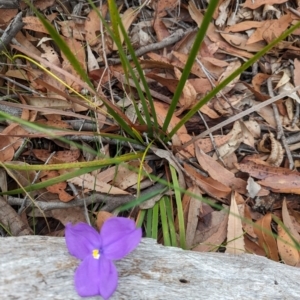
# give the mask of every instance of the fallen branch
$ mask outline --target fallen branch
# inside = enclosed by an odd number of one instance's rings
[[[131,194],[127,195],[112,195],[101,193],[96,193],[92,195],[84,198],[79,199],[75,199],[71,201],[66,203],[59,200],[55,201],[48,202],[44,201],[35,201],[34,203],[29,199],[25,200],[25,206],[27,207],[33,204],[42,211],[46,211],[54,209],[63,209],[73,207],[79,207],[92,204],[99,203],[106,203],[101,210],[108,211],[112,211],[116,208],[124,204],[126,204],[136,199],[136,196]],[[165,187],[162,183],[157,183],[152,186],[142,191],[140,195],[141,196],[163,189]],[[8,203],[11,205],[21,205],[24,203],[24,199],[10,196],[8,196]]]
[[[124,259],[116,262],[119,275],[119,286],[111,299],[158,299],[171,300],[183,298],[187,300],[202,299],[210,300],[221,299],[299,299],[300,289],[298,281],[300,274],[300,269],[274,262],[263,257],[246,254],[237,256],[219,253],[202,253],[187,251],[172,247],[165,247],[156,244],[155,240],[149,239],[143,239],[139,247]],[[68,254],[63,238],[40,236],[2,238],[0,250],[0,267],[1,299],[11,299],[26,300],[30,298],[48,300],[56,300],[60,299],[77,300],[81,299],[74,290],[73,281],[74,271],[80,262]],[[98,298],[84,298],[88,299],[100,299]]]
[[[175,32],[170,36],[166,38],[160,42],[150,44],[140,48],[141,49],[136,50],[135,53],[136,57],[139,57],[149,52],[162,49],[175,43],[179,41],[186,35],[192,31],[192,30],[185,31],[181,29],[179,29],[179,30]],[[121,63],[121,61],[118,57],[118,59],[110,58],[108,60],[110,64],[115,65]],[[127,58],[131,62],[132,58],[130,54]]]

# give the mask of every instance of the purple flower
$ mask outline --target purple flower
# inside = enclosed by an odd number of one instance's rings
[[[118,281],[118,277],[117,270],[112,260],[117,260],[123,258],[137,247],[142,237],[142,230],[135,227],[135,222],[129,219],[120,217],[112,217],[105,221],[102,227],[100,234],[92,227],[84,223],[79,223],[74,226],[70,223],[67,224],[65,230],[65,239],[69,253],[82,261],[75,273],[75,288],[79,295],[83,297],[101,295],[104,299],[108,299],[113,293],[117,287]]]

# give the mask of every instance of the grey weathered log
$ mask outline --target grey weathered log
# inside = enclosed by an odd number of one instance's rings
[[[111,299],[214,299],[300,299],[300,269],[274,262],[265,258],[248,254],[237,256],[218,253],[199,253],[158,245],[152,239],[143,239],[138,248],[124,259],[116,262],[119,273],[119,286]],[[0,291],[1,299],[44,299],[66,299],[70,300],[81,299],[76,293],[73,287],[73,275],[79,261],[68,254],[63,238],[34,236],[25,236],[21,237],[0,238]],[[101,299],[99,297],[86,299]]]
[[[19,8],[20,5],[20,1],[18,0],[0,0],[0,9],[14,9]]]

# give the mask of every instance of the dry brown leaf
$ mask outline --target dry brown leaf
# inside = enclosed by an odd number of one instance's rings
[[[153,22],[153,28],[156,34],[157,38],[157,39],[159,42],[170,36],[170,34],[166,26],[160,17],[157,15]],[[160,3],[160,2],[161,1],[157,2]]]
[[[298,243],[300,243],[300,236],[296,229],[295,228],[290,216],[289,213],[287,206],[286,199],[284,199],[282,205],[282,216],[283,222],[286,227],[289,231],[289,232]]]
[[[10,69],[12,70],[8,70],[5,74],[5,76],[10,77],[11,77],[23,80],[29,81],[29,79],[26,71],[22,69]]]
[[[190,198],[189,201],[189,206],[187,219],[186,232],[186,245],[189,250],[193,245],[193,243],[198,223],[198,217],[202,208],[202,202],[195,198],[188,196]],[[189,187],[188,191],[193,194],[200,196],[201,196],[201,192],[197,186],[194,186],[190,188]]]
[[[12,123],[3,130],[0,134],[0,161],[3,162],[12,160],[13,157],[15,152],[20,146],[22,144],[23,140],[22,138],[18,137],[18,135],[23,136],[21,135],[28,136],[28,132],[16,123]],[[24,116],[26,110],[24,110],[21,115]],[[24,119],[23,117],[21,118]]]
[[[278,229],[278,237],[277,241],[278,251],[283,262],[288,265],[295,266],[299,261],[299,252],[296,247],[293,240],[292,239],[285,229],[283,228],[278,224],[277,231]]]
[[[255,9],[263,5],[269,4],[270,5],[275,4],[279,4],[287,2],[287,0],[260,0],[258,1],[246,0],[242,7],[246,8]]]
[[[38,17],[32,16],[26,16],[28,17],[23,17],[22,20],[25,24],[23,28],[26,29],[47,34],[49,34],[47,29],[44,26]]]
[[[196,156],[199,163],[199,164],[203,170],[207,172],[212,178],[221,182],[230,188],[239,192],[239,193],[246,194],[247,192],[246,188],[247,182],[242,179],[234,177],[236,176],[231,172],[224,168],[224,167],[211,157],[203,152],[202,150],[197,147],[196,148]]]
[[[244,133],[247,131],[243,130],[246,128],[242,128],[240,122],[238,121],[236,121],[233,126],[232,130],[228,133],[228,136],[230,136],[230,138],[227,143],[224,144],[219,147],[218,146],[218,150],[220,157],[224,157],[229,155],[239,148],[240,144],[245,140]]]
[[[221,36],[231,45],[239,49],[248,51],[249,52],[258,52],[263,49],[266,45],[267,44],[263,41],[259,41],[254,43],[248,44],[248,41],[249,39],[247,35],[236,33],[233,34],[229,33],[220,33]],[[258,31],[260,29],[259,27]]]
[[[58,54],[53,48],[49,46],[44,43],[41,43],[40,46],[43,49],[44,53],[40,55],[42,56],[40,57],[44,59],[52,65],[50,66],[55,66],[61,68],[61,64],[59,55]],[[43,81],[44,81],[50,85],[53,86],[59,90],[64,91],[65,87],[64,85],[55,78],[46,72],[43,77]],[[54,69],[50,69],[52,73],[63,81],[65,81],[65,77],[58,72]],[[48,97],[53,97],[63,99],[65,98],[49,90],[48,91]]]
[[[47,97],[42,97],[25,95],[27,96],[23,98],[25,98],[27,103],[32,106],[38,108],[38,107],[45,108],[62,109],[61,114],[65,113],[64,109],[71,109],[77,112],[87,111],[87,108],[76,103],[69,103],[71,102],[64,100],[66,99],[62,99]],[[78,113],[77,117],[81,116]],[[42,109],[41,112],[43,112]]]
[[[198,94],[205,94],[210,91],[212,90],[212,86],[208,79],[204,78],[196,78],[194,79],[190,79],[188,80],[193,86]]]
[[[81,41],[85,41],[86,40],[85,33],[86,33],[84,25],[85,24],[77,23],[73,20],[69,20],[67,21],[56,21],[60,26],[62,35],[67,38],[74,38]]]
[[[285,69],[278,74],[279,75],[283,74],[282,75],[275,88],[273,89],[275,90],[289,82],[291,79],[291,75],[289,70],[287,69]]]
[[[128,8],[123,14],[121,17],[121,20],[123,24],[125,31],[127,32],[129,28],[136,18],[139,13],[139,10],[136,10],[132,8]],[[120,41],[123,45],[124,37],[120,29],[119,28]],[[115,43],[113,45],[113,50],[116,51],[119,49]]]
[[[116,175],[113,180],[112,184],[117,187],[124,190],[133,185],[137,183],[139,179],[142,180],[146,177],[142,175],[140,178],[138,172],[136,171],[130,170],[130,166],[132,168],[139,169],[140,167],[141,162],[139,161],[130,161],[132,162],[122,164],[117,167],[116,168]],[[150,166],[145,162],[143,164],[142,172],[147,172],[148,174],[152,172],[152,170]]]
[[[236,55],[241,57],[250,58],[252,57],[252,54],[251,54],[246,51],[240,50],[232,46],[226,42],[224,42],[224,41],[218,32],[217,28],[211,23],[210,24],[208,30],[206,34],[211,41],[215,43],[218,43],[219,48],[229,53],[231,53],[231,55]],[[193,2],[194,1],[190,1],[188,9],[191,16],[193,20],[197,23],[197,24],[199,28],[202,23],[203,17],[203,15]]]
[[[195,251],[204,252],[212,251],[216,251],[224,241],[226,238],[227,231],[228,215],[226,212],[222,211],[215,211],[211,214],[216,214],[220,215],[219,220],[221,220],[221,222],[219,222],[217,226],[215,226],[216,231],[205,240],[191,250]]]
[[[85,174],[78,177],[67,180],[67,181],[90,190],[94,190],[98,192],[109,194],[117,194],[122,195],[129,194],[129,193],[113,186],[104,182],[99,181],[96,177],[89,174]]]
[[[76,224],[80,222],[86,222],[86,218],[85,216],[84,209],[81,207],[72,207],[70,208],[59,209],[55,209],[45,212],[51,214],[48,216],[58,220],[64,225],[71,222],[72,224]]]
[[[296,245],[294,241],[295,239],[299,244],[300,240],[300,236],[295,227],[295,225],[289,213],[287,206],[286,199],[284,199],[282,205],[282,217],[285,228],[283,228],[278,223],[278,234],[279,238],[277,240],[278,250],[282,260],[287,264],[294,266],[299,263],[300,257],[299,252]]]
[[[92,9],[88,15],[85,21],[84,27],[85,31],[85,39],[89,46],[93,46],[97,45],[100,41],[99,32],[100,28],[101,20],[98,15],[100,13],[104,19],[106,14],[107,8],[107,3],[105,3],[98,8],[98,11]]]
[[[240,254],[245,253],[244,237],[244,233],[242,227],[242,223],[235,197],[235,192],[232,191],[231,197],[230,214],[229,212],[227,231],[227,238],[226,253],[236,254]]]
[[[55,4],[55,0],[38,0],[34,2],[34,6],[40,10],[42,11]]]
[[[294,60],[294,85],[296,86],[300,85],[300,60],[296,58]],[[300,91],[298,89],[298,95],[300,95]]]
[[[200,212],[199,210],[198,219],[198,224],[195,237],[194,238],[193,244],[196,245],[203,242],[219,230],[220,222],[221,224],[226,214],[224,214],[224,211],[217,211],[213,210],[211,206],[203,202],[202,205]]]
[[[227,32],[243,32],[250,29],[254,28],[258,28],[262,26],[263,22],[261,21],[245,21],[237,24],[235,24],[231,26],[226,27],[224,31]]]
[[[262,256],[266,256],[266,254],[264,250],[257,244],[251,240],[246,236],[244,237],[245,247],[247,253],[251,253]]]
[[[46,115],[45,117],[49,120],[39,120],[35,122],[35,124],[44,125],[51,127],[57,128],[60,129],[70,129],[73,127],[66,122],[61,120],[61,116],[59,115]]]
[[[162,0],[158,1],[152,2],[152,6],[154,6],[155,12],[155,17],[153,23],[153,27],[158,38],[158,42],[169,36],[169,33],[167,28],[162,20],[163,17],[167,15],[167,11],[173,9],[178,5],[178,1],[176,0]]]
[[[74,197],[66,192],[65,190],[67,186],[67,183],[65,182],[61,182],[47,187],[45,188],[51,193],[58,194],[59,199],[64,202],[68,202],[71,201]],[[54,171],[44,171],[42,172],[41,181],[44,181],[55,178],[59,176],[59,172],[52,170]]]
[[[107,220],[112,217],[114,217],[114,215],[109,212],[104,211],[100,211],[97,213],[96,226],[99,232],[101,230],[102,226],[106,220]]]
[[[10,22],[18,13],[18,9],[0,9],[0,20],[1,24],[5,24]]]
[[[196,99],[197,93],[192,85],[188,82],[190,81],[186,81],[186,82],[183,89],[182,94],[179,100],[181,107],[175,114],[177,116],[181,114],[184,111],[190,108],[194,105],[196,104]],[[174,68],[174,73],[178,80],[180,79],[182,74],[179,70],[178,68]]]
[[[267,166],[262,164],[258,164],[252,161],[248,160],[247,162],[236,164],[237,169],[243,172],[249,173],[251,176],[262,180],[256,182],[261,185],[265,186],[269,188],[273,191],[279,193],[291,193],[300,194],[300,176],[299,172],[294,171],[284,168]]]
[[[86,70],[86,60],[85,49],[81,43],[74,38],[68,37],[70,38],[64,38],[65,41],[69,48],[75,56],[80,65],[83,70]],[[74,75],[76,77],[80,78],[77,71],[75,70],[64,54],[63,52],[62,55],[63,59],[62,68],[69,73]],[[75,82],[67,76],[65,78],[65,82],[74,89],[78,92],[80,92],[83,87]]]
[[[199,173],[192,167],[187,164],[183,164],[186,171],[189,175],[201,189],[202,190],[210,196],[220,200],[226,198],[229,194],[231,191],[231,189],[224,185],[220,182],[213,179],[209,177],[205,177]]]
[[[110,167],[96,175],[97,179],[97,180],[108,183],[109,182],[113,180],[116,175],[116,166],[111,166],[113,167]]]
[[[271,213],[268,213],[260,219],[254,224],[258,225],[254,227],[254,231],[255,233],[258,237],[258,242],[261,248],[265,250],[266,253],[269,258],[275,261],[279,261],[278,251],[277,248],[276,241],[272,234],[270,233],[272,232],[270,222],[271,224],[272,217]]]
[[[170,78],[164,78],[166,77],[159,76],[153,73],[148,73],[146,76],[149,78],[153,79],[164,86],[166,86],[173,94],[175,91],[179,81],[178,79]]]
[[[172,54],[177,60],[173,60],[172,64],[176,67],[181,68],[183,69],[188,59],[188,54],[181,53],[176,51],[173,51]],[[202,77],[206,78],[206,76],[204,72],[200,66],[196,63],[194,63],[191,70],[191,73],[201,78]]]
[[[31,185],[36,177],[36,171],[32,170],[14,170],[12,169],[8,171],[8,172],[11,178],[13,178],[19,185],[24,187],[27,186]],[[11,161],[10,164],[17,165],[26,166],[30,166],[27,163],[18,161]],[[37,191],[33,191],[28,193],[32,196],[38,195],[37,194],[39,193]],[[1,142],[1,138],[0,140]]]
[[[73,162],[77,161],[80,156],[80,151],[81,150],[77,149],[76,150],[72,150],[58,151],[51,157],[51,160],[47,163],[51,164],[60,163]],[[49,158],[51,154],[52,153],[47,150],[41,149],[34,149],[29,153],[34,153],[35,157],[44,162],[46,162]]]
[[[245,203],[243,214],[240,214],[243,218],[242,222],[244,231],[253,239],[257,239],[257,235],[255,233],[252,220],[251,213],[251,208],[246,204]]]
[[[203,152],[207,153],[215,149],[210,138],[202,138],[204,139],[199,139],[195,142],[195,146],[202,150]],[[227,135],[225,136],[214,136],[214,140],[215,144],[218,148],[228,142],[228,141],[231,137],[231,135]]]
[[[228,77],[241,66],[241,64],[240,60],[236,60],[234,61],[229,63],[229,64],[223,74],[219,77],[218,82],[219,83],[226,79]],[[238,76],[233,80],[223,89],[222,88],[222,93],[226,94],[232,90],[237,82],[239,81],[240,76]]]
[[[1,136],[1,133],[0,136],[0,162],[5,162],[10,161],[13,159],[15,151],[13,146],[13,142],[12,142],[10,137],[8,136]]]

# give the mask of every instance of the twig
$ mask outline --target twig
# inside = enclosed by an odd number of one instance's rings
[[[217,146],[215,142],[215,140],[212,134],[213,133],[209,133],[209,136],[213,147],[219,160],[221,161],[224,166],[225,166],[225,165],[224,161],[220,155],[220,153]],[[206,129],[209,129],[207,124],[205,120],[205,119],[199,109],[198,113],[200,116],[203,122]]]
[[[22,21],[22,12],[19,12],[16,17],[12,20],[3,33],[1,38],[0,41],[0,52],[4,51],[12,40],[21,29],[24,25],[24,24]]]
[[[281,141],[283,145],[286,152],[287,157],[289,161],[289,168],[292,170],[294,166],[294,163],[292,155],[287,143],[284,132],[283,131],[282,125],[277,106],[275,103],[272,103],[272,107],[274,112],[274,116],[276,121],[277,127],[277,139],[281,139]],[[274,94],[272,85],[272,81],[271,76],[267,81],[268,92],[271,97],[274,97]]]
[[[91,224],[88,212],[87,205],[85,199],[86,198],[81,198],[76,187],[73,183],[69,182],[68,181],[68,185],[72,191],[76,200],[81,201],[83,201],[84,213],[84,214],[87,224],[91,225]]]
[[[0,3],[0,9],[15,9],[20,8],[20,4],[19,2],[21,1],[17,0],[1,0]]]
[[[23,200],[23,201],[20,208],[19,207],[18,214],[20,215],[23,211],[25,207],[25,203],[28,198],[29,194],[27,193]],[[32,182],[30,183],[33,184],[37,181],[37,180],[39,177],[41,173],[41,170],[39,170],[36,174]],[[45,163],[46,166],[48,163],[55,154],[57,152],[54,152],[50,154]],[[32,202],[32,200],[29,201]]]
[[[149,52],[161,49],[173,44],[177,42],[181,39],[186,35],[192,31],[192,30],[185,31],[181,29],[180,29],[174,33],[160,42],[155,43],[142,47],[136,51],[135,50],[135,54],[138,58],[139,57]],[[121,61],[120,59],[116,59],[110,58],[112,59],[108,59],[111,65],[119,64]],[[128,60],[132,60],[132,58],[130,54],[127,58]]]
[[[275,97],[267,100],[252,107],[244,111],[239,113],[209,129],[210,130],[206,130],[197,136],[193,138],[188,142],[181,146],[176,149],[180,150],[183,149],[190,145],[194,143],[199,139],[204,137],[210,133],[220,129],[225,126],[232,123],[237,120],[245,116],[249,115],[249,114],[262,108],[273,103],[274,102],[283,98],[299,90],[300,89],[300,85],[291,90],[283,93],[282,93]]]
[[[15,99],[19,99],[19,97],[20,96],[12,94],[14,95],[8,95],[1,97],[0,98],[0,112],[4,112],[16,117],[21,117],[22,113],[23,110],[20,108],[16,108],[5,105],[5,100]]]
[[[13,84],[18,86],[31,93],[36,94],[40,96],[44,96],[42,94],[32,89],[31,89],[28,87],[10,78],[1,74],[0,73],[0,77],[12,83]],[[0,48],[1,50],[1,46],[0,44]]]
[[[291,127],[294,128],[299,119],[300,109],[300,105],[298,101],[295,101],[295,112],[291,123]],[[295,67],[293,62],[291,62],[290,69],[291,75],[292,73],[292,78],[295,85]],[[299,15],[300,17],[300,14]],[[299,95],[299,92],[298,93]]]
[[[96,193],[85,198],[77,199],[73,200],[67,203],[59,201],[60,200],[48,202],[44,201],[36,201],[39,209],[43,211],[46,211],[54,209],[62,209],[74,207],[83,207],[85,202],[87,206],[91,204],[100,203],[106,203],[106,205],[100,210],[111,211],[122,205],[130,202],[136,199],[136,195],[122,195],[114,196],[107,194],[100,193]],[[161,189],[166,186],[160,183],[155,183],[154,185],[142,191],[140,195],[141,196],[145,195],[157,190]],[[24,199],[8,196],[8,200],[7,202],[11,205],[21,205]],[[32,205],[32,200],[31,202],[28,198],[25,203],[26,206]]]
[[[300,132],[298,132],[286,138],[288,144],[292,144],[296,143],[300,141]]]

